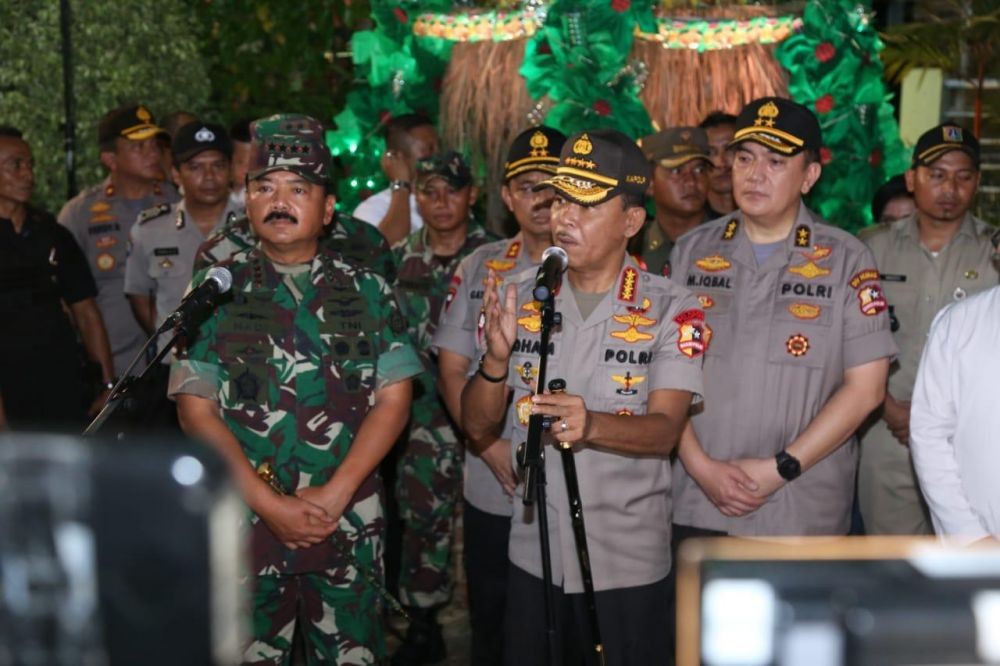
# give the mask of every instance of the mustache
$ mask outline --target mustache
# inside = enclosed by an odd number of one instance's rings
[[[264,218],[264,224],[280,220],[286,220],[291,222],[294,224],[298,224],[298,219],[293,215],[284,211],[273,211]]]

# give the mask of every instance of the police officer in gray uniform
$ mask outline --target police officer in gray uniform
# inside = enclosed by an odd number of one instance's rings
[[[887,394],[880,415],[862,435],[859,477],[859,503],[867,534],[931,534],[931,520],[917,484],[909,449],[910,401],[924,344],[933,319],[943,306],[997,285],[998,275],[992,261],[993,247],[989,237],[995,229],[969,213],[980,179],[980,149],[978,140],[965,129],[949,122],[926,131],[915,145],[912,167],[905,174],[907,188],[913,195],[917,210],[913,215],[864,230],[860,236],[873,253],[880,273],[900,354],[890,370]]]
[[[507,413],[516,443],[525,440],[530,414],[549,415],[554,421],[548,440],[573,444],[600,628],[608,664],[660,664],[669,652],[667,578],[670,567],[670,454],[683,428],[691,402],[701,395],[701,362],[705,347],[703,314],[691,293],[663,277],[645,273],[625,251],[628,239],[638,233],[645,219],[644,199],[651,178],[651,167],[633,140],[613,130],[592,130],[570,137],[564,145],[556,175],[539,185],[555,188],[556,200],[552,206],[553,240],[568,254],[568,271],[554,302],[563,322],[553,331],[547,377],[565,379],[568,392],[533,396],[531,373],[524,370],[539,359],[540,310],[532,295],[536,270],[505,279],[504,295],[497,288],[497,273],[491,270],[484,297],[486,349],[478,370],[462,395],[462,424],[471,439],[479,441],[499,430]],[[580,663],[593,644],[584,603],[583,582],[560,455],[550,448],[545,458],[554,601],[557,663]],[[521,666],[547,663],[539,528],[535,516],[518,502],[512,521],[504,663]]]
[[[195,121],[182,126],[176,133],[171,146],[173,160],[172,177],[182,188],[185,197],[176,204],[163,204],[144,210],[132,228],[124,289],[136,319],[147,335],[151,335],[179,305],[190,282],[196,253],[208,236],[242,213],[242,207],[229,200],[229,176],[232,144],[224,128],[219,125]],[[167,354],[150,379],[152,388],[145,409],[159,425],[173,426],[174,403],[165,397],[171,356]],[[170,332],[159,335],[158,346],[169,344]]]
[[[691,534],[774,535],[846,534],[849,528],[857,461],[856,428],[882,401],[889,362],[896,350],[889,328],[887,306],[872,253],[854,237],[821,221],[800,200],[820,177],[821,130],[813,113],[803,106],[782,98],[762,98],[749,103],[741,112],[732,144],[734,189],[738,211],[705,224],[680,238],[671,258],[674,279],[696,291],[713,338],[705,360],[705,408],[683,433],[674,470],[675,539]]]
[[[131,249],[128,257],[124,290],[140,323],[149,335],[156,330],[180,303],[191,278],[196,252],[206,238],[242,213],[242,206],[229,201],[228,171],[232,152],[232,145],[224,128],[219,125],[195,121],[180,128],[172,143],[174,177],[182,186],[184,198],[178,203],[155,206],[142,212],[131,233]],[[160,343],[165,343],[169,336],[161,336]],[[169,357],[163,361],[169,366]]]
[[[552,244],[550,218],[553,193],[549,187],[535,192],[535,186],[554,174],[566,136],[556,130],[544,126],[527,129],[514,139],[508,152],[501,195],[517,221],[520,231],[513,238],[483,245],[463,260],[455,272],[432,345],[438,354],[441,394],[454,421],[460,422],[460,395],[480,355],[483,318],[482,301],[486,280],[491,269],[501,278],[516,275],[541,263],[542,252]],[[471,630],[470,663],[485,666],[503,663],[503,619],[505,606],[508,562],[506,548],[509,536],[515,478],[511,461],[511,426],[508,420],[499,438],[494,435],[486,442],[467,442],[464,460],[463,552],[467,578]],[[526,363],[517,373],[529,379],[537,375],[537,364]]]
[[[65,204],[58,216],[58,221],[69,229],[82,249],[98,287],[98,303],[110,341],[116,374],[122,373],[144,344],[146,336],[133,315],[123,291],[129,233],[140,212],[153,205],[168,204],[178,200],[178,195],[173,186],[164,181],[160,150],[156,137],[163,132],[145,106],[127,106],[110,111],[99,121],[98,130],[101,163],[110,171],[106,181],[82,192]]]

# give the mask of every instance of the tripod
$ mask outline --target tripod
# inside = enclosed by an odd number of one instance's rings
[[[524,473],[523,505],[528,506],[535,505],[539,527],[544,591],[544,607],[546,622],[546,640],[551,666],[559,666],[558,653],[554,635],[555,625],[550,546],[548,528],[544,455],[542,444],[542,433],[551,427],[551,418],[533,413],[529,419],[527,439],[518,449],[518,462]],[[559,444],[576,547],[593,643],[594,664],[605,666],[604,649],[600,634],[593,580],[574,456],[570,442]],[[541,393],[545,385],[551,332],[554,327],[561,324],[561,315],[555,311],[554,294],[550,291],[541,303],[541,319],[539,357],[536,394]],[[547,384],[552,393],[565,391],[565,380],[555,379]]]

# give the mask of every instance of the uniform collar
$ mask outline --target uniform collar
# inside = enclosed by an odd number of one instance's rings
[[[780,266],[784,266],[797,255],[807,260],[814,260],[816,252],[823,250],[816,247],[816,220],[804,202],[800,202],[797,213],[789,234],[785,240],[784,250],[775,252],[764,266],[758,266],[752,243],[747,235],[742,212],[738,210],[728,216],[720,234],[720,239],[724,245],[730,243],[735,245],[732,252],[733,259],[754,270],[770,269],[779,266],[774,258],[777,254],[781,259]]]
[[[919,243],[918,214],[919,213],[915,212],[909,216],[898,221],[894,224],[899,224],[898,231],[900,235]],[[964,235],[971,240],[976,240],[978,237],[977,228],[975,219],[971,213],[967,211],[956,234],[956,237]]]
[[[651,217],[648,222],[645,234],[643,240],[643,248],[645,252],[651,252],[656,250],[663,246],[668,240],[655,217]]]
[[[485,228],[478,224],[474,219],[470,218],[465,239],[462,245],[455,256],[461,256],[467,254],[467,250],[472,247],[475,240],[484,239],[488,236]],[[420,253],[426,262],[430,262],[435,256],[429,240],[429,229],[425,224],[416,234],[415,242],[412,247],[413,250]]]
[[[584,329],[603,324],[616,312],[624,308],[640,309],[649,306],[644,302],[643,271],[635,258],[626,254],[615,282],[612,287],[584,323],[570,285],[566,279],[557,299],[557,309],[563,311],[563,315],[569,314],[579,328]]]

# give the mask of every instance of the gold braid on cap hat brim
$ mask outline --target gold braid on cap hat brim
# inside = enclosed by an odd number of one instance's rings
[[[606,199],[613,187],[603,187],[591,181],[563,175],[558,175],[543,182],[542,184],[551,186],[578,202],[586,205],[598,203]]]

